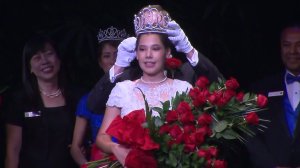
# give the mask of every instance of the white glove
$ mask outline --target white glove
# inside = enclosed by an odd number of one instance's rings
[[[177,51],[180,52],[186,53],[190,52],[193,48],[187,37],[184,32],[177,23],[174,20],[168,23],[168,27],[167,31],[168,37],[173,44],[174,44]]]
[[[119,44],[118,48],[116,61],[115,64],[116,65],[122,67],[128,67],[133,60],[135,59],[136,55],[135,49],[136,45],[136,38],[134,37],[130,37],[125,39]]]

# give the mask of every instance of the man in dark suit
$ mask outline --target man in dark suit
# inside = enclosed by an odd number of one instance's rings
[[[268,110],[260,112],[261,118],[272,121],[265,126],[269,127],[263,132],[259,132],[254,138],[249,139],[249,143],[247,145],[254,168],[293,167],[291,168],[300,167],[300,130],[299,115],[300,107],[299,103],[300,97],[300,84],[298,79],[300,79],[300,25],[291,25],[284,28],[281,34],[280,45],[281,43],[281,56],[285,69],[283,73],[267,77],[254,85],[253,88],[255,92],[262,93],[268,96]]]

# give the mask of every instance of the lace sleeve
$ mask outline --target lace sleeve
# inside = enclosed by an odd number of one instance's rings
[[[120,83],[117,83],[115,87],[112,90],[109,96],[108,100],[106,104],[108,106],[114,107],[118,107],[121,108],[122,102],[122,94],[123,96],[122,92],[124,91],[122,88],[122,83],[118,82]]]
[[[134,85],[132,81],[128,80],[124,80],[126,81],[118,82],[116,85],[112,90],[109,96],[108,100],[106,104],[107,106],[123,108],[125,104],[127,107],[128,103],[131,104],[132,89]]]

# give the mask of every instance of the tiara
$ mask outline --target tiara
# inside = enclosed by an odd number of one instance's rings
[[[166,29],[168,28],[168,24],[171,20],[171,19],[167,12],[163,11],[159,11],[157,8],[151,7],[149,4],[149,6],[142,9],[138,14],[134,16],[134,24],[136,36],[142,33],[154,32],[157,33],[166,33]]]
[[[111,40],[122,40],[128,37],[129,37],[125,30],[126,29],[120,30],[119,30],[116,28],[112,26],[110,27],[105,30],[99,29],[98,36],[97,34],[98,43],[100,43],[104,41]]]

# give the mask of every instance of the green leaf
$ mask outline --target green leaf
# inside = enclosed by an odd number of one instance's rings
[[[217,133],[215,134],[217,139],[221,138],[222,136],[222,134],[221,133]]]
[[[169,154],[169,160],[168,158],[169,163],[172,167],[176,167],[177,163],[176,155],[174,155],[171,151]]]
[[[168,153],[169,149],[168,146],[164,145],[166,146],[161,146],[160,148],[163,152]]]
[[[241,127],[236,127],[239,129],[246,134],[247,134],[247,136],[251,137],[255,135],[255,131],[254,133],[250,128],[246,127],[239,126]]]
[[[243,98],[243,100],[244,102],[249,100],[250,96],[250,93],[246,93]]]
[[[238,139],[236,138],[240,135],[239,134],[235,132],[235,131],[231,129],[229,129],[225,130],[222,134],[223,138],[230,140],[234,139]]]
[[[176,92],[176,96],[173,98],[172,99],[172,110],[176,109],[181,100],[180,99],[179,92]]]
[[[219,122],[218,122],[213,126],[214,128],[213,129],[217,132],[221,132],[225,130],[227,128],[228,122],[224,120],[223,120]]]
[[[159,127],[163,125],[163,120],[162,122],[161,118],[157,117],[154,117],[154,123],[156,127]]]
[[[164,111],[168,111],[170,108],[170,101],[169,100],[164,102],[163,102],[162,106]]]
[[[163,109],[159,107],[153,107],[152,110],[156,111],[160,114],[163,113]]]
[[[216,90],[217,90],[218,86],[217,83],[214,82],[210,84],[209,88],[208,88],[210,92],[212,92]]]

